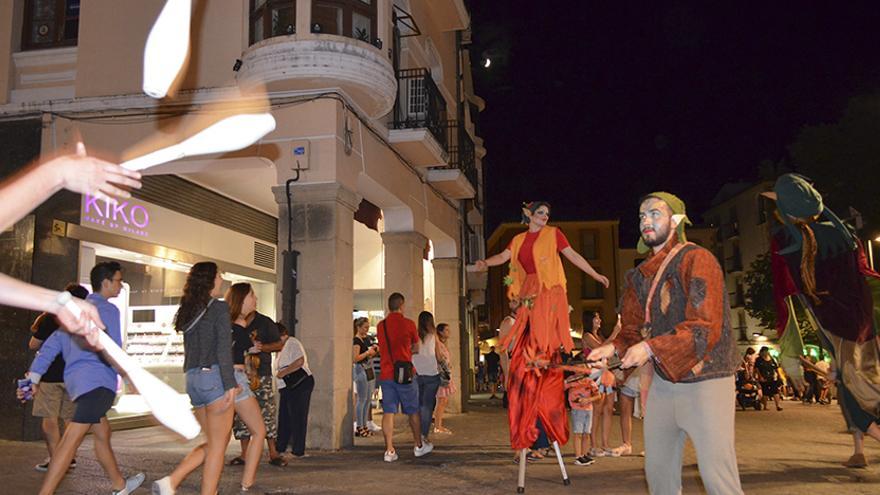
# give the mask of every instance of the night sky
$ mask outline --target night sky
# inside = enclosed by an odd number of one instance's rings
[[[634,238],[638,197],[661,188],[680,194],[696,222],[725,181],[758,181],[761,161],[791,166],[787,151],[802,126],[837,121],[850,97],[880,90],[880,3],[826,2],[734,2],[597,2],[549,0],[470,0],[474,41],[471,51],[476,92],[487,101],[487,108],[480,116],[480,131],[486,147],[487,236],[502,221],[517,221],[522,200],[547,200],[553,204],[552,220],[620,218],[624,243]],[[483,55],[493,60],[489,69],[480,66]]]

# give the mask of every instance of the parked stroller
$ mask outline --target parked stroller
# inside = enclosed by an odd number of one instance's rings
[[[749,406],[757,410],[761,410],[761,404],[759,398],[760,385],[755,381],[747,379],[744,371],[740,370],[736,376],[736,400],[739,406],[745,411]]]

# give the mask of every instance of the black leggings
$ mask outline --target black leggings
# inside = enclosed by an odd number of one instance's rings
[[[276,446],[279,453],[285,451],[288,445],[292,446],[292,453],[297,456],[304,456],[310,399],[315,383],[313,376],[307,376],[297,387],[290,389],[286,387],[281,390],[281,399],[280,404],[281,408],[278,425],[278,436],[276,442]]]

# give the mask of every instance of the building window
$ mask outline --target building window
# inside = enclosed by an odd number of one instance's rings
[[[585,259],[590,260],[598,259],[598,232],[594,230],[583,230],[581,233],[581,239],[582,243],[580,252]]]
[[[603,291],[603,287],[591,277],[582,272],[581,299],[604,299]],[[594,268],[597,272],[602,273],[602,269],[598,266],[594,266]]]
[[[339,35],[357,39],[371,44],[376,37],[377,29],[377,13],[376,4],[378,0],[313,0],[312,7],[312,31],[318,33]]]
[[[295,34],[296,18],[295,0],[250,0],[250,45],[272,37]]]
[[[80,0],[25,0],[25,6],[22,45],[22,50],[29,50],[68,46],[73,46],[77,45],[80,4]]]

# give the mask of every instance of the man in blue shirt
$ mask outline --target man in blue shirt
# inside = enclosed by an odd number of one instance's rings
[[[106,415],[115,400],[118,377],[115,371],[102,356],[91,348],[82,337],[63,332],[55,332],[46,340],[31,367],[28,377],[37,385],[57,355],[62,354],[65,361],[64,378],[65,386],[75,405],[75,412],[49,464],[49,468],[39,494],[46,495],[54,493],[83,439],[90,429],[94,436],[95,455],[111,481],[114,495],[127,495],[139,487],[145,478],[142,472],[126,479],[121,474],[110,444],[111,430]],[[122,273],[120,264],[116,262],[101,262],[90,271],[90,279],[94,292],[86,299],[96,307],[109,335],[117,344],[121,345],[120,312],[108,299],[118,296],[122,287]],[[35,385],[35,394],[40,389]]]

